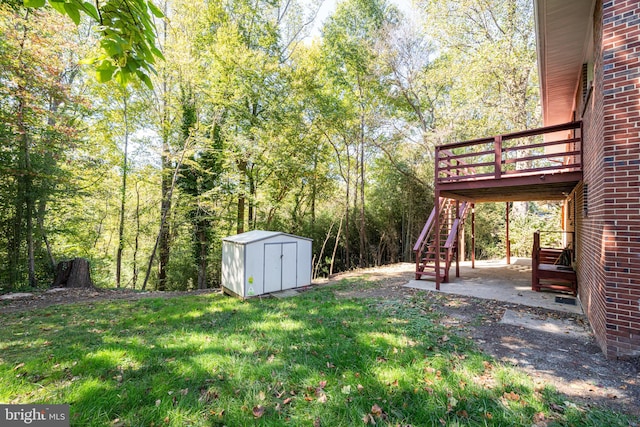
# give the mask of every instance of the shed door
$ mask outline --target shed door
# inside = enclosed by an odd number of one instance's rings
[[[297,242],[288,243],[282,244],[282,289],[288,289],[295,288],[297,283]]]
[[[264,249],[264,293],[276,292],[285,289],[296,287],[297,257],[297,245],[294,241],[289,243],[264,244]]]

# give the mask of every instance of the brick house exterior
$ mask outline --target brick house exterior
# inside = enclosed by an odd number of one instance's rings
[[[576,187],[570,200],[575,220],[576,244],[576,263],[579,286],[579,296],[597,340],[605,355],[610,358],[622,358],[640,355],[640,2],[636,0],[537,0],[536,6],[541,82],[545,126],[573,120],[583,120],[583,179]],[[572,77],[558,77],[563,65],[560,54],[563,49],[581,52],[582,68]],[[553,90],[562,84],[573,88],[573,108],[566,110],[566,97]],[[587,29],[574,38],[574,45],[565,41],[570,38],[557,30],[561,27]],[[573,5],[578,11],[570,18],[560,16],[562,9]]]
[[[414,247],[416,258],[416,278],[433,277],[439,290],[440,283],[448,281],[452,261],[457,258],[461,227],[470,210],[472,225],[474,203],[549,200],[564,201],[562,221],[566,247],[558,253],[571,253],[572,266],[563,265],[548,247],[543,250],[535,236],[532,251],[532,290],[548,289],[577,294],[603,353],[609,358],[627,358],[640,356],[640,0],[533,0],[535,9],[538,62],[544,127],[501,135],[441,145],[435,148],[434,208]]]

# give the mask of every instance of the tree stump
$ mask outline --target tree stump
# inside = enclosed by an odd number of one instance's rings
[[[59,262],[56,268],[56,275],[52,287],[81,288],[93,288],[94,286],[90,274],[89,260],[82,258],[75,258],[73,259]]]

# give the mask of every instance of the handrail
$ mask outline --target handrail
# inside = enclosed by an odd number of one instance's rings
[[[434,207],[417,240],[414,246],[413,251],[421,251],[423,247],[426,240],[427,240],[431,230],[435,224],[435,218],[436,212]],[[439,215],[445,207],[446,201],[440,204],[440,212],[437,213]]]
[[[435,215],[435,208],[433,208],[431,213],[416,242],[413,249],[414,252],[420,250],[422,244],[428,234],[434,223]]]
[[[521,138],[562,131],[565,130],[570,130],[580,128],[582,121],[575,121],[568,123],[533,129],[521,131],[500,135],[503,141],[508,140]],[[495,137],[484,137],[477,139],[454,143],[446,144],[439,146],[448,150],[474,145],[478,145],[484,143],[489,143],[493,142]]]
[[[473,140],[443,145],[436,147],[435,159],[436,173],[436,185],[445,183],[494,178],[499,179],[507,175],[511,177],[522,175],[533,172],[552,173],[582,171],[582,122],[576,121],[568,123]],[[538,136],[542,136],[568,130],[579,131],[565,139],[555,139],[551,141],[534,141],[530,144],[516,145],[510,144],[506,146],[507,141]],[[541,148],[546,150],[550,147],[559,147],[553,152],[540,153]],[[464,152],[453,152],[461,148],[465,148]],[[518,165],[525,166],[518,170]],[[492,148],[487,144],[493,144]]]
[[[459,208],[457,217],[454,221],[444,246],[447,250],[448,249],[452,248],[455,243],[455,240],[457,235],[460,222],[464,220],[465,213],[467,208],[467,202],[465,201],[461,203]]]

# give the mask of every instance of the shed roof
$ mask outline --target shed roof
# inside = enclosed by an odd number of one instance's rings
[[[286,236],[304,240],[308,240],[311,241],[311,239],[282,232],[275,231],[255,230],[223,238],[223,242],[224,241],[240,244],[246,244],[255,242],[267,239],[272,237],[279,236]]]

